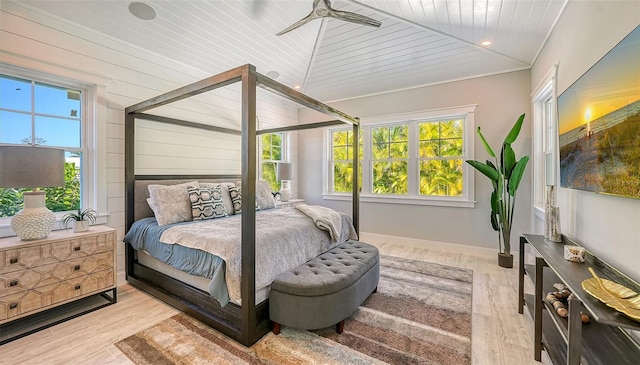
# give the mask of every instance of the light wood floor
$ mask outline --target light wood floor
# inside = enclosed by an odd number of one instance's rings
[[[114,343],[177,313],[175,309],[128,285],[123,285],[118,288],[118,303],[4,345],[0,346],[0,364],[132,364],[116,347]],[[504,269],[497,266],[496,260],[472,255],[439,251],[398,244],[373,241],[383,254],[416,259],[474,270],[473,279],[472,352],[473,364],[502,365],[518,365],[541,364],[533,360],[532,321],[528,315],[520,315],[517,311],[518,268]]]

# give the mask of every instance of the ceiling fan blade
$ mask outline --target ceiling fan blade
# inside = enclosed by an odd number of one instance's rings
[[[375,19],[362,15],[356,13],[336,10],[333,10],[330,15],[330,17],[342,20],[359,24],[371,26],[376,27],[381,27],[381,22]]]
[[[295,23],[276,34],[278,36],[282,35],[291,31],[301,26],[306,24],[311,21],[321,17],[317,16],[314,12],[312,12],[304,18]]]

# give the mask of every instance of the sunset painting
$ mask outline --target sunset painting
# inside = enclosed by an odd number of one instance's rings
[[[560,168],[561,186],[601,193],[640,198],[640,25],[610,51],[570,87],[558,97],[558,105]]]

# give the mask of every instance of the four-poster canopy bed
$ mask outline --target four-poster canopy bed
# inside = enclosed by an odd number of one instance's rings
[[[125,111],[125,138],[126,226],[128,231],[136,219],[149,215],[149,209],[145,203],[146,186],[151,183],[166,184],[193,180],[210,181],[241,181],[241,194],[243,201],[253,202],[256,197],[257,148],[257,135],[276,132],[302,130],[350,123],[353,128],[353,145],[357,146],[359,123],[358,119],[350,116],[256,72],[253,65],[244,65],[128,107]],[[247,346],[253,344],[270,330],[268,300],[256,304],[256,207],[252,204],[244,204],[241,215],[241,269],[240,290],[242,306],[232,303],[222,307],[206,292],[140,263],[134,249],[130,244],[126,243],[126,279],[133,285],[157,297]],[[241,136],[241,175],[136,175],[134,166],[135,156],[135,128],[136,118]],[[241,82],[241,131],[149,114],[146,111],[235,83]],[[256,125],[256,87],[260,87],[301,105],[323,113],[335,119],[331,121],[259,130]],[[352,218],[354,229],[358,232],[359,199],[358,174],[358,148],[353,148],[353,195]]]

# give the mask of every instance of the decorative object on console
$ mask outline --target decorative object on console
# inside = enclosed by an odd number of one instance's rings
[[[585,251],[584,247],[577,246],[573,245],[564,245],[564,259],[572,262],[583,263],[585,262]]]
[[[65,214],[62,219],[60,223],[63,228],[68,228],[69,223],[72,223],[74,233],[88,231],[90,225],[95,223],[97,216],[97,212],[92,209],[88,208],[83,210],[79,209],[75,212]]]
[[[591,267],[587,268],[594,278],[584,280],[581,284],[582,288],[589,294],[605,304],[632,319],[640,322],[640,295],[636,292],[624,286],[612,281],[600,278]]]
[[[33,240],[46,238],[51,231],[56,220],[55,215],[45,207],[45,192],[37,189],[44,187],[58,187],[64,185],[64,150],[55,148],[26,146],[0,146],[0,187],[19,188],[34,188],[29,192],[24,192],[24,209],[17,213],[11,220],[11,226],[16,235],[23,240]]]
[[[545,199],[545,238],[554,242],[562,242],[562,236],[560,228],[559,213],[559,207],[556,206],[556,167],[552,152],[545,155],[545,175],[546,185],[545,189],[546,194]]]
[[[290,181],[293,177],[293,163],[277,163],[277,179],[281,181],[281,188],[280,193],[282,202],[287,202],[291,198]]]
[[[498,158],[482,134],[480,128],[477,128],[477,132],[488,154],[495,159],[495,164],[489,160],[485,163],[473,160],[465,161],[491,180],[493,187],[490,200],[491,212],[490,216],[492,228],[498,232],[499,242],[499,250],[498,261],[500,267],[513,268],[513,256],[510,252],[510,236],[512,227],[516,196],[517,190],[525,170],[529,157],[525,156],[516,162],[515,153],[511,146],[518,137],[526,114],[522,114],[517,120],[505,139],[502,145],[500,158]]]

